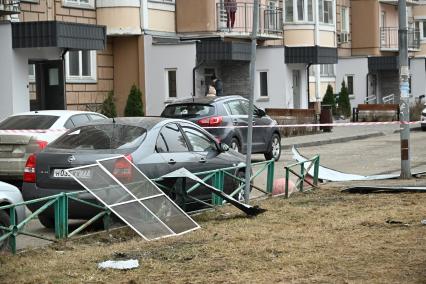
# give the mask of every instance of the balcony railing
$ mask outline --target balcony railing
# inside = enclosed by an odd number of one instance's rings
[[[232,19],[231,15],[227,13],[227,8],[225,3],[217,3],[217,23],[218,31],[236,34],[247,35],[252,32],[253,22],[253,12],[254,4],[250,3],[236,3],[236,8],[234,24],[232,26]],[[282,9],[278,8],[274,8],[264,5],[259,5],[259,25],[258,32],[259,36],[280,36],[283,31]]]
[[[20,13],[20,1],[18,0],[0,0],[0,16],[11,15]]]
[[[399,47],[398,42],[398,27],[380,27],[380,46],[382,50],[398,50]],[[412,28],[409,28],[407,33],[408,45],[408,49],[420,49],[420,31]]]

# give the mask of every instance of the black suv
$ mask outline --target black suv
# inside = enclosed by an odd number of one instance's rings
[[[249,101],[241,96],[221,96],[219,97],[207,97],[186,99],[177,101],[167,105],[161,115],[162,117],[186,119],[200,125],[217,138],[219,142],[226,143],[233,149],[242,153],[246,153],[247,149],[247,132]],[[276,121],[272,119],[262,110],[255,107],[253,119],[253,140],[252,153],[263,153],[267,160],[272,159],[279,160],[281,153],[281,140]]]

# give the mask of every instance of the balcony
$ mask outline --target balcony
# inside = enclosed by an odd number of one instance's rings
[[[236,5],[237,9],[235,13],[235,19],[233,27],[230,15],[227,15],[227,10],[224,3],[217,3],[216,5],[217,31],[232,36],[240,36],[245,37],[251,34],[253,26],[253,12],[254,4],[250,3],[244,3],[238,2]],[[283,18],[282,9],[263,5],[259,5],[259,18],[258,37],[263,38],[278,38],[282,37],[283,27]]]
[[[11,15],[20,13],[20,1],[18,0],[0,0],[0,16]]]
[[[398,42],[398,27],[380,27],[380,47],[382,51],[398,51],[399,47]],[[420,31],[412,28],[409,28],[407,33],[408,43],[408,50],[418,50],[420,47]]]

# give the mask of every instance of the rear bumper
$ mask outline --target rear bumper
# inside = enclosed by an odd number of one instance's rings
[[[69,219],[89,219],[97,214],[103,210],[87,205],[77,201],[69,199],[68,207],[68,211]],[[33,183],[23,183],[22,190],[22,194],[25,201],[56,195],[62,192],[74,192],[75,190],[68,191],[59,189],[45,189],[38,187]],[[87,192],[88,193],[82,193],[76,196],[76,197],[85,201],[101,205],[94,196]],[[47,201],[38,202],[26,206],[33,212],[43,206]],[[42,212],[41,214],[45,216],[54,217],[54,204]]]

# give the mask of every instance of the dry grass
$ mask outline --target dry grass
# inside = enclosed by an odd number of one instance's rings
[[[53,245],[47,248],[23,253],[16,256],[0,256],[0,282],[5,283],[177,283],[391,283],[426,283],[426,226],[420,224],[421,219],[426,219],[426,194],[399,194],[353,195],[340,193],[339,189],[328,187],[315,192],[306,194],[294,194],[290,200],[278,198],[261,201],[261,206],[269,210],[256,218],[247,218],[232,208],[228,207],[195,217],[202,226],[200,230],[180,237],[151,242],[144,242],[127,229],[93,238]],[[141,265],[138,269],[128,271],[98,270],[96,263],[120,256],[138,258]],[[390,220],[403,222],[386,222]]]

